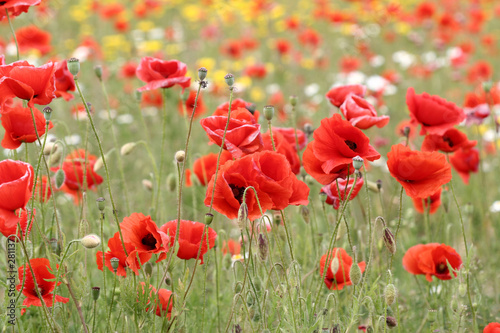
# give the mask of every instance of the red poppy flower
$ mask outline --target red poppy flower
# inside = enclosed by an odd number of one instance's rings
[[[144,57],[137,68],[136,73],[139,79],[147,83],[146,85],[138,89],[140,91],[154,90],[160,88],[169,88],[175,85],[180,85],[184,89],[189,87],[190,85],[191,78],[185,76],[187,72],[187,68],[185,64],[177,60],[164,61],[162,60],[150,57]]]
[[[309,187],[303,182],[298,180],[291,170],[289,163],[283,155],[268,150],[246,156],[234,161],[227,161],[220,169],[215,187],[213,206],[215,210],[231,219],[237,218],[239,208],[242,202],[245,189],[250,186],[255,187],[263,212],[269,209],[280,210],[290,205],[308,205]],[[250,220],[254,220],[262,215],[259,208],[253,191],[248,189],[245,201],[248,207],[248,216]],[[209,206],[212,198],[212,189],[215,177],[212,177],[208,186],[205,201],[205,205]]]
[[[169,320],[171,317],[171,313],[173,305],[173,296],[172,291],[162,288],[158,291],[158,296],[160,303],[157,307],[155,312],[157,316],[164,317],[166,316]]]
[[[29,164],[24,162],[7,159],[7,160],[0,161],[0,208],[12,212],[20,208],[24,208],[27,204],[32,196],[33,180],[34,171],[32,166]]]
[[[345,56],[341,58],[339,62],[339,66],[341,70],[343,73],[347,73],[355,71],[361,66],[361,60],[356,57],[350,56]]]
[[[127,263],[135,272],[137,263],[136,258],[137,254],[143,253],[154,254],[159,254],[158,262],[166,258],[166,253],[169,249],[170,238],[165,233],[160,230],[150,216],[145,216],[141,213],[133,213],[128,217],[124,218],[120,225],[125,243],[130,243],[134,248],[134,250],[130,252],[127,258]]]
[[[119,77],[127,79],[132,79],[136,77],[136,72],[138,65],[137,63],[133,62],[126,62],[126,63],[122,65],[120,72]]]
[[[415,17],[420,21],[432,18],[436,11],[435,4],[431,2],[425,1],[421,3],[415,8]]]
[[[428,133],[442,135],[449,129],[465,119],[464,111],[453,103],[449,102],[438,96],[432,96],[424,92],[420,95],[416,95],[414,90],[411,86],[407,91],[406,102],[410,112],[412,123],[422,125],[420,135]]]
[[[187,99],[185,103],[185,108],[186,116],[191,118],[192,110],[193,112],[196,96],[196,92],[194,91],[190,91]],[[206,109],[203,99],[201,94],[199,94],[196,110],[194,115],[194,119],[205,113]],[[180,100],[178,104],[178,108],[179,114],[184,115],[184,111],[183,102]]]
[[[56,89],[55,93],[56,97],[61,97],[68,101],[73,99],[75,97],[68,91],[75,91],[76,88],[73,76],[69,71],[66,60],[58,62],[56,67],[55,76],[55,85]]]
[[[2,55],[0,55],[0,65],[5,65],[5,57],[2,53]],[[1,45],[2,41],[1,43],[1,40],[0,43],[1,46],[0,47],[3,47],[3,45]]]
[[[67,155],[62,165],[65,176],[64,184],[60,189],[74,198],[75,203],[78,203],[81,196],[81,191],[84,186],[84,171],[85,169],[86,178],[85,180],[88,188],[92,189],[103,182],[103,178],[94,171],[94,165],[97,160],[97,157],[88,153],[83,149],[78,149]],[[59,167],[50,168],[54,172],[59,171]]]
[[[154,90],[150,91],[146,91],[142,94],[142,98],[141,107],[148,107],[148,106],[160,108],[163,104],[163,100],[161,92],[157,90]]]
[[[296,130],[297,136],[298,146],[299,150],[301,150],[306,146],[307,142],[307,137],[303,131],[299,129],[297,129],[291,127],[289,128],[273,127],[273,134],[275,131],[281,133],[286,140],[290,143],[295,150],[296,150],[297,143],[296,145],[295,129]]]
[[[458,173],[462,179],[465,184],[468,184],[471,171],[475,173],[478,171],[480,158],[478,149],[474,148],[462,148],[457,150],[454,154],[450,156],[450,162],[454,168]]]
[[[484,328],[483,333],[500,333],[500,323],[496,322],[492,322],[494,323],[490,323]]]
[[[273,141],[272,143],[271,138],[269,132],[264,133],[262,136],[264,144],[264,150],[275,151],[285,156],[290,164],[293,173],[297,175],[300,171],[300,162],[298,154],[295,148],[295,141],[293,145],[279,132],[273,129]],[[274,141],[274,145],[275,149],[273,147],[273,143]]]
[[[0,2],[0,21],[6,17],[6,9],[7,9],[11,18],[18,16],[24,12],[28,12],[30,6],[35,6],[40,4],[41,0],[7,0]]]
[[[244,101],[243,99],[237,98],[231,103],[231,112],[239,108],[243,108],[245,109],[252,114],[256,122],[258,123],[260,114],[258,110],[254,110],[254,104]],[[229,109],[229,102],[225,102],[225,103],[220,104],[216,109],[212,115],[213,116],[226,116],[227,118],[227,114]],[[253,110],[255,111],[250,111]]]
[[[324,273],[325,264],[327,266],[327,270],[324,281],[329,290],[342,290],[346,286],[352,285],[349,274],[353,261],[352,257],[348,255],[346,251],[342,248],[335,248],[330,252],[328,264],[326,263],[328,254],[323,255],[320,260],[320,276],[322,277]],[[337,272],[332,272],[332,262],[336,257],[339,263]],[[365,261],[358,263],[362,273],[364,272],[366,265]]]
[[[462,264],[462,260],[459,254],[451,247],[444,244],[434,243],[428,244],[419,244],[408,249],[403,258],[403,266],[409,273],[416,274],[425,274],[428,281],[432,283],[432,276],[436,276],[438,279],[445,280],[451,279],[451,275],[447,263],[455,270],[461,269]]]
[[[50,62],[40,67],[35,67],[24,61],[19,61],[11,64],[0,66],[0,106],[9,98],[17,97],[28,101],[28,106],[33,106],[34,104],[45,105],[49,104],[55,96],[55,91],[54,74],[56,69],[54,63]]]
[[[237,59],[241,57],[243,53],[243,50],[244,46],[241,41],[237,40],[227,40],[220,48],[221,53],[234,59]]]
[[[339,209],[340,201],[344,201],[348,196],[353,186],[354,182],[354,178],[351,177],[347,186],[347,179],[338,179],[330,184],[322,187],[321,192],[326,194],[327,197],[325,202],[330,205],[332,205],[335,209]],[[355,185],[349,200],[352,200],[356,197],[363,186],[364,182],[363,178],[359,177]],[[340,195],[338,194],[340,189]]]
[[[223,255],[227,255],[225,254],[230,253],[231,256],[235,255],[239,255],[241,252],[241,246],[240,242],[232,239],[229,239],[226,243],[226,241],[223,242],[222,247],[222,251]]]
[[[261,79],[265,78],[267,71],[265,65],[261,64],[256,64],[254,65],[248,66],[244,71],[245,75],[246,75],[252,78]]]
[[[291,44],[288,40],[284,39],[277,39],[275,42],[275,46],[276,50],[280,53],[281,56],[285,55],[289,53],[291,49]]]
[[[430,196],[426,198],[413,198],[413,203],[416,211],[423,214],[428,207],[429,210],[429,214],[434,214],[440,206],[441,204],[441,194],[442,190],[440,187],[437,192]]]
[[[19,267],[18,271],[20,283],[16,287],[17,290],[22,292],[26,297],[23,303],[26,307],[35,306],[42,306],[41,301],[43,301],[47,307],[52,307],[52,304],[54,296],[52,293],[55,287],[55,281],[47,281],[55,278],[55,275],[50,272],[54,270],[50,268],[50,261],[45,258],[36,258],[30,259],[30,263]],[[70,299],[55,294],[55,302],[67,303]],[[34,280],[35,280],[42,298],[40,299],[37,294]],[[29,267],[30,265],[36,278],[34,279]],[[27,309],[22,309],[21,314],[25,313]],[[56,267],[57,270],[58,265]]]
[[[262,137],[260,131],[260,126],[255,120],[251,113],[247,110],[243,108],[239,108],[235,110],[231,110],[231,114],[228,128],[225,135],[225,139],[223,148],[229,151],[234,158],[238,158],[246,154],[250,154],[262,150],[263,146]],[[211,116],[203,119],[199,122],[206,132],[211,141],[221,146],[227,121],[227,115],[225,116]]]
[[[28,223],[28,219],[29,216],[33,220],[35,214],[35,210],[29,212],[25,209],[19,209],[12,211],[0,208],[0,231],[5,237],[9,237],[11,235],[17,235],[19,238],[24,237],[30,232],[33,223]],[[16,237],[9,238],[13,241],[17,241]],[[21,230],[18,230],[18,223],[20,226]],[[28,224],[31,226],[28,230]]]
[[[491,78],[493,70],[492,71],[492,67],[488,62],[481,60],[480,60],[470,67],[467,73],[467,81],[472,84],[478,83],[489,80]]]
[[[6,102],[0,110],[1,118],[1,123],[5,130],[5,134],[1,144],[2,147],[8,149],[16,149],[20,147],[23,142],[32,143],[37,141],[37,136],[43,136],[46,131],[46,121],[42,112],[35,108],[32,108],[36,124],[36,131],[34,126],[30,108],[26,107],[23,107],[21,103],[16,103],[9,107]],[[52,122],[49,122],[49,129],[53,128]]]
[[[476,145],[477,141],[469,141],[466,134],[454,128],[451,128],[442,135],[430,134],[426,136],[422,144],[421,151],[437,151],[439,150],[443,152],[453,152],[461,148],[471,148]]]
[[[179,245],[179,249],[177,253],[177,257],[184,260],[195,259],[201,259],[200,265],[204,263],[203,258],[204,254],[208,251],[207,246],[207,232],[204,232],[205,224],[186,220],[181,220],[178,241]],[[167,222],[159,230],[170,236],[170,247],[172,247],[174,242],[177,228],[177,220]],[[208,229],[208,236],[209,250],[215,245],[215,241],[217,234],[210,226]],[[200,242],[202,242],[200,255],[198,258],[198,252],[200,248]]]
[[[408,128],[409,130],[408,137],[409,135],[409,140],[412,140],[417,134],[417,127],[410,121],[412,120],[402,120],[396,127],[396,134],[399,136],[405,137],[405,129]]]
[[[441,186],[451,181],[452,176],[451,171],[451,166],[447,163],[446,158],[443,154],[436,152],[425,152],[413,151],[409,148],[401,144],[393,145],[391,150],[388,154],[387,165],[392,176],[402,185],[405,190],[407,195],[413,198],[426,198],[436,193]]]
[[[340,109],[345,118],[354,126],[361,129],[367,129],[375,125],[379,128],[383,127],[388,124],[390,117],[388,116],[377,116],[377,113],[374,107],[363,98],[353,94],[349,94],[342,105],[341,104]]]
[[[357,85],[347,85],[335,87],[329,90],[326,95],[327,98],[332,105],[339,107],[344,103],[349,94],[353,94],[359,97],[364,97],[366,94],[366,90],[367,90],[365,86],[356,84]]]
[[[39,51],[42,56],[46,55],[48,53],[52,50],[51,41],[51,34],[45,31],[44,31],[33,25],[22,27],[16,31],[16,37],[18,42],[19,48],[21,53],[25,53],[30,51],[35,50]]]
[[[115,272],[114,271],[111,265],[111,259],[115,258],[119,259],[119,264],[116,273],[119,276],[127,277],[127,272],[125,268],[128,267],[132,269],[137,276],[139,274],[138,269],[151,258],[152,254],[145,252],[138,252],[136,257],[130,259],[130,261],[134,260],[131,265],[128,264],[127,257],[124,251],[122,243],[120,237],[119,232],[116,232],[113,237],[108,240],[108,246],[109,250],[105,254],[105,265],[111,272]],[[102,251],[98,251],[96,254],[96,261],[99,270],[103,271],[103,258]],[[132,253],[136,248],[130,243],[125,242],[125,247],[128,254]]]
[[[41,176],[43,177],[36,182],[35,197],[40,202],[47,202],[50,198],[52,194],[50,186],[47,184],[49,180],[48,180],[47,176]]]
[[[310,28],[308,28],[299,33],[298,38],[299,42],[304,45],[306,46],[310,46],[313,48],[317,48],[321,43],[321,37],[319,33],[315,30]]]
[[[217,164],[218,154],[214,153],[210,153],[197,159],[196,159],[193,165],[193,171],[200,182],[204,187],[215,173],[216,168]],[[219,169],[227,161],[232,159],[231,154],[227,151],[223,150],[220,158],[219,165]]]
[[[323,185],[329,184],[338,178],[345,178],[348,173],[353,173],[352,158],[358,156],[366,160],[371,161],[379,159],[380,155],[369,143],[369,138],[359,129],[354,127],[350,122],[343,120],[339,114],[335,114],[330,118],[323,119],[319,128],[315,130],[313,136],[315,140],[309,143],[303,155],[303,164],[306,171],[310,175]]]

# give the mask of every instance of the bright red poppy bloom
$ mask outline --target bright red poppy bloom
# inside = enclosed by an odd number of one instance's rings
[[[34,104],[45,105],[49,104],[55,96],[55,78],[54,74],[56,69],[55,65],[51,62],[39,67],[35,67],[24,61],[18,61],[11,64],[0,66],[0,106],[9,98],[17,97],[28,101],[28,106],[33,106]]]
[[[47,176],[42,176],[41,180],[40,177],[36,183],[35,196],[35,198],[40,202],[47,202],[50,198],[52,194],[51,189],[48,183],[48,181],[49,181]]]
[[[218,154],[214,153],[210,153],[197,159],[196,159],[193,165],[193,171],[203,187],[206,185],[215,173],[216,168],[217,164]],[[220,158],[219,165],[219,169],[227,161],[232,159],[231,154],[227,150],[223,150]]]
[[[213,208],[220,213],[231,219],[237,218],[239,208],[242,202],[245,189],[251,185],[255,188],[263,212],[269,209],[278,210],[284,209],[289,205],[308,205],[309,187],[303,182],[298,180],[291,170],[289,163],[283,155],[269,151],[263,151],[252,154],[233,161],[227,161],[220,169],[215,186]],[[245,201],[248,207],[248,216],[250,220],[254,220],[262,216],[253,191],[248,189]],[[212,189],[215,177],[212,177],[208,186],[205,201],[205,205],[209,206],[212,198]]]
[[[97,160],[97,157],[88,153],[83,149],[78,149],[67,155],[62,165],[65,176],[64,184],[60,189],[74,198],[75,203],[78,203],[81,196],[81,191],[84,187],[84,181],[83,176],[85,170],[86,177],[85,181],[89,189],[92,189],[103,182],[103,178],[94,171],[94,166]],[[50,168],[54,172],[59,171],[59,167]]]
[[[464,111],[453,103],[446,100],[438,96],[430,95],[425,92],[419,95],[415,94],[414,88],[410,87],[407,92],[406,98],[406,102],[410,112],[412,123],[422,125],[420,135],[428,133],[442,135],[449,129],[458,124],[465,119],[465,115]]]
[[[298,154],[295,148],[295,141],[293,145],[279,132],[274,130],[273,127],[273,142],[272,143],[271,138],[269,132],[264,133],[262,136],[264,144],[264,150],[275,151],[285,156],[290,164],[293,173],[297,175],[300,171],[300,162]],[[273,143],[274,142],[274,149],[273,147]]]
[[[230,152],[234,158],[238,158],[246,154],[250,154],[262,150],[263,146],[263,142],[260,130],[261,126],[255,120],[251,113],[247,109],[239,108],[231,111],[230,119],[228,128],[225,134],[225,139],[223,148]],[[211,141],[221,146],[227,122],[227,115],[225,116],[211,116],[203,119],[199,122],[206,132]]]
[[[306,171],[310,175],[323,185],[329,184],[338,178],[345,178],[348,173],[353,173],[352,158],[358,156],[365,160],[372,161],[379,159],[380,155],[369,143],[369,138],[359,129],[354,127],[349,121],[343,120],[339,114],[335,114],[330,118],[323,119],[319,128],[315,130],[313,136],[315,140],[309,143],[303,155],[303,164]]]
[[[302,150],[307,144],[307,137],[303,131],[299,129],[297,129],[290,127],[291,128],[272,127],[273,133],[276,131],[277,132],[281,133],[286,140],[290,143],[295,150],[296,150],[297,146],[295,134],[295,130],[297,134],[298,148],[300,150]]]
[[[356,84],[357,85],[347,85],[335,87],[329,90],[326,95],[327,98],[332,105],[339,107],[343,104],[346,99],[348,95],[353,94],[359,97],[364,97],[366,94],[366,90],[367,90],[365,86]]]
[[[189,87],[191,82],[191,78],[185,76],[187,72],[187,68],[185,64],[177,60],[164,61],[162,60],[150,57],[144,57],[137,68],[136,73],[139,79],[147,83],[146,85],[138,89],[140,91],[154,90],[160,88],[169,88],[175,85],[179,85],[184,89]]]
[[[413,203],[416,211],[423,214],[427,208],[428,210],[429,208],[429,214],[434,214],[441,205],[441,196],[442,190],[440,187],[437,192],[430,196],[426,198],[413,198]]]
[[[432,282],[432,276],[435,276],[439,279],[444,280],[448,280],[452,278],[447,264],[447,261],[454,270],[459,270],[462,265],[462,260],[459,254],[451,247],[444,244],[434,243],[428,244],[419,244],[408,249],[402,260],[405,270],[413,274],[424,274],[429,282]],[[456,272],[452,274],[456,277]]]
[[[468,69],[467,76],[467,81],[472,84],[476,84],[485,81],[489,80],[492,76],[493,71],[492,67],[487,61],[481,60],[474,64]]]
[[[500,323],[496,322],[492,322],[494,323],[490,323],[484,328],[483,333],[500,333]]]
[[[186,220],[180,220],[180,226],[178,242],[179,244],[179,249],[177,253],[177,257],[184,260],[195,259],[201,260],[200,264],[204,263],[203,258],[204,254],[215,245],[215,241],[217,234],[212,228],[208,227],[208,239],[209,247],[207,250],[207,232],[204,232],[205,224]],[[174,243],[177,227],[177,220],[172,220],[163,225],[159,230],[170,236],[170,247],[172,247]],[[200,256],[197,255],[200,249],[200,242],[202,243],[201,248]]]
[[[36,108],[32,108],[36,124],[36,131],[33,122],[30,107],[23,107],[21,103],[19,102],[9,106],[7,103],[3,105],[0,112],[1,116],[1,124],[5,130],[5,134],[1,144],[2,147],[8,149],[16,149],[20,147],[22,143],[32,143],[37,141],[37,132],[39,137],[44,135],[46,131],[46,121],[43,113]],[[49,122],[49,129],[53,128],[52,122]]]
[[[55,281],[47,281],[55,278],[55,275],[50,272],[50,261],[45,258],[36,258],[30,259],[30,263],[19,267],[18,271],[20,283],[16,287],[17,290],[22,292],[26,297],[22,304],[27,307],[34,306],[42,306],[42,299],[47,307],[52,307],[52,304],[54,296],[52,293],[55,287]],[[55,302],[67,303],[70,299],[55,294]],[[34,280],[35,280],[42,298],[40,299],[37,294]],[[30,265],[36,278],[34,279],[29,267]],[[27,309],[22,309],[21,314],[25,313]],[[24,287],[23,284],[23,279],[24,281]],[[56,267],[57,270],[58,265]]]
[[[347,179],[338,179],[330,184],[322,187],[321,192],[326,194],[327,197],[325,202],[330,205],[332,205],[335,209],[339,209],[340,202],[346,200],[353,186],[355,178],[351,177],[347,185]],[[356,197],[363,186],[364,182],[363,178],[359,177],[356,183],[349,199],[352,200]],[[340,189],[340,194],[338,193]]]
[[[413,198],[426,198],[436,193],[441,186],[451,181],[452,175],[451,170],[451,166],[447,163],[445,155],[437,152],[425,152],[413,151],[409,148],[401,144],[393,145],[391,150],[388,154],[387,165],[392,176],[402,185],[405,190],[407,195]]]
[[[33,220],[35,215],[35,211],[29,212],[25,209],[19,209],[12,211],[0,208],[0,231],[5,237],[9,237],[11,235],[16,235],[21,238],[26,236],[30,231],[33,223],[30,223],[30,227],[28,230],[28,216]],[[13,241],[17,241],[16,237],[9,238]],[[18,223],[20,226],[21,230],[18,230]]]
[[[30,51],[35,50],[39,51],[42,56],[46,55],[52,50],[51,41],[51,34],[38,28],[38,27],[34,25],[29,25],[21,28],[16,31],[16,35],[19,47],[21,53],[25,53]]]
[[[265,65],[261,64],[256,64],[254,65],[248,66],[244,71],[245,75],[246,75],[252,78],[261,79],[265,78],[267,71]]]
[[[275,42],[275,47],[281,56],[285,55],[289,53],[291,49],[291,44],[288,40],[284,39],[277,39]]]
[[[33,181],[34,170],[30,164],[24,162],[7,159],[7,160],[0,161],[0,208],[12,212],[20,208],[24,208],[28,203],[32,195]]]
[[[69,71],[66,59],[57,63],[56,67],[55,76],[55,82],[56,92],[55,90],[56,97],[61,97],[68,101],[73,99],[75,97],[68,91],[75,91],[76,88],[73,76]]]
[[[250,111],[254,109],[255,105],[240,98],[236,98],[238,99],[233,100],[231,104],[231,112],[239,108],[243,108],[245,109],[252,114],[256,122],[258,123],[260,114],[258,110]],[[225,103],[220,104],[216,109],[212,115],[213,116],[226,116],[227,118],[227,114],[229,109],[229,102],[225,102]]]
[[[471,148],[476,145],[477,141],[469,141],[466,134],[454,128],[451,128],[442,135],[432,134],[427,135],[424,140],[422,144],[421,151],[432,151],[453,152],[461,148]]]
[[[130,266],[127,260],[127,256],[124,251],[122,243],[120,237],[119,232],[116,232],[113,237],[108,240],[108,246],[109,250],[105,254],[105,265],[111,272],[115,272],[114,271],[111,265],[111,259],[115,258],[119,259],[119,264],[115,275],[127,277],[127,272],[125,268],[128,267],[132,269],[137,276],[139,274],[138,269],[150,259],[152,255],[151,253],[143,252],[139,252],[135,258],[131,258],[130,261],[135,260]],[[96,253],[96,261],[99,270],[103,271],[103,255],[101,250]],[[125,242],[125,247],[128,254],[132,253],[136,248],[130,243]]]
[[[354,126],[361,129],[367,129],[373,126],[377,126],[379,128],[383,127],[388,124],[390,117],[388,116],[377,116],[377,113],[374,107],[363,98],[353,94],[349,94],[346,98],[344,102],[340,107],[340,109],[345,118]]]
[[[342,290],[346,286],[352,285],[349,274],[353,261],[352,257],[348,255],[346,251],[342,248],[334,248],[330,253],[329,260],[326,264],[328,254],[323,255],[320,260],[320,276],[322,277],[324,273],[325,264],[327,266],[327,270],[324,281],[326,286],[331,290]],[[335,257],[339,263],[337,272],[333,272],[331,265]],[[358,263],[362,273],[364,272],[366,265],[365,261]]]
[[[131,62],[126,62],[126,63],[122,65],[120,72],[119,77],[127,79],[132,79],[136,77],[136,72],[138,65],[137,63],[133,62],[129,61]]]
[[[0,21],[6,18],[6,10],[8,10],[10,18],[18,16],[24,12],[28,12],[30,6],[35,6],[40,4],[41,0],[7,0],[0,2]]]
[[[158,290],[158,296],[160,303],[161,304],[157,305],[155,313],[157,316],[164,317],[166,316],[169,320],[171,317],[171,313],[173,305],[173,300],[174,300],[173,296],[172,291],[162,288]]]
[[[474,148],[462,148],[457,150],[454,154],[450,156],[450,162],[454,168],[458,173],[462,179],[465,184],[468,184],[471,171],[472,172],[477,172],[479,168],[479,164],[480,160],[479,153],[478,149]]]
[[[137,254],[143,253],[154,254],[159,254],[158,262],[166,258],[166,253],[169,249],[170,238],[164,232],[160,230],[150,216],[145,216],[141,213],[133,213],[128,217],[124,218],[120,225],[125,243],[130,243],[134,248],[134,250],[128,253],[127,263],[135,272],[136,258]]]
[[[344,73],[348,73],[354,71],[356,71],[361,65],[361,60],[356,57],[350,56],[345,56],[341,58],[339,62],[339,66],[342,72]]]
[[[196,96],[196,92],[191,90],[187,99],[185,103],[185,109],[186,115],[189,119],[190,118],[194,108]],[[204,113],[205,113],[206,109],[203,99],[201,94],[199,94],[196,109],[194,116],[195,119]],[[184,111],[183,102],[179,100],[178,107],[179,114],[184,115]]]
[[[241,252],[241,246],[240,242],[232,239],[228,239],[228,242],[224,241],[222,245],[222,252],[225,256],[229,252],[231,256],[235,255],[239,255]]]
[[[240,40],[236,40],[230,39],[231,40],[226,40],[224,44],[220,47],[220,51],[221,53],[230,57],[234,59],[238,59],[242,56],[243,52],[244,45],[243,44]]]

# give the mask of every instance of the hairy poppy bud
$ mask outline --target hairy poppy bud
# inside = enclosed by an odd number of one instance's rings
[[[245,228],[248,217],[248,207],[246,203],[244,201],[240,206],[239,210],[238,211],[238,226],[241,228],[239,229],[243,229]]]
[[[93,168],[93,171],[96,172],[101,169],[104,165],[103,159],[101,155],[96,161]]]
[[[389,252],[394,255],[396,251],[396,241],[394,236],[390,230],[389,228],[385,227],[383,231],[383,237],[384,243]]]
[[[298,101],[298,100],[297,96],[293,95],[289,97],[290,104],[293,106],[296,106]]]
[[[48,106],[43,109],[43,112],[45,119],[47,122],[50,121],[52,113],[53,110],[49,107]]]
[[[337,273],[340,267],[340,263],[338,258],[339,257],[335,256],[332,261],[330,265],[330,268],[334,276]]]
[[[65,179],[65,174],[63,170],[61,169],[60,169],[56,172],[55,177],[55,183],[56,189],[60,189],[64,183]]]
[[[308,206],[300,206],[300,212],[304,220],[308,225],[310,221],[310,213],[308,208],[306,207]]]
[[[314,130],[314,129],[311,123],[308,123],[304,124],[304,125],[303,129],[307,136],[308,137],[313,134]]]
[[[101,81],[102,79],[103,69],[102,71],[102,66],[98,65],[97,64],[94,68],[94,72],[99,80]]]
[[[60,161],[62,156],[62,149],[58,149],[56,145],[52,146],[57,148],[53,148],[50,153],[49,164],[52,166],[59,164]]]
[[[58,239],[52,238],[49,241],[49,243],[52,249],[52,251],[56,253],[57,254],[59,254],[60,250],[59,248],[59,244],[57,240]]]
[[[142,182],[142,186],[143,184],[144,188],[150,191],[152,191],[153,187],[153,185],[151,181],[147,179],[143,179]]]
[[[148,263],[144,264],[144,271],[146,275],[150,277],[152,274],[152,272],[153,268],[151,263],[147,262]]]
[[[225,81],[228,86],[231,87],[233,86],[235,81],[234,76],[233,74],[228,73],[228,74],[224,76]]]
[[[357,285],[361,282],[362,274],[361,270],[357,262],[354,262],[351,267],[350,270],[349,275],[350,279],[353,284],[353,285]]]
[[[75,76],[79,73],[80,69],[80,64],[79,59],[75,58],[70,58],[67,62],[68,69],[73,76]]]
[[[467,286],[465,284],[461,283],[460,282],[458,289],[459,294],[462,298],[463,297],[466,295],[467,291]]]
[[[99,299],[100,293],[100,287],[92,287],[92,296],[94,301],[97,301]]]
[[[110,259],[110,263],[112,268],[113,268],[114,273],[118,272],[117,271],[118,266],[119,268],[119,259],[115,257],[114,257]]]
[[[200,81],[202,81],[206,78],[208,70],[204,67],[202,67],[198,69],[198,77]]]
[[[353,165],[356,170],[359,170],[363,165],[364,160],[360,156],[356,156],[351,160],[353,161]]]
[[[167,186],[168,190],[172,192],[175,191],[175,190],[177,186],[177,180],[175,174],[171,173],[167,176]]]
[[[97,198],[96,200],[99,211],[104,211],[105,207],[105,198],[101,197]]]
[[[273,119],[275,111],[275,109],[273,105],[265,105],[263,111],[264,111],[264,115],[266,119],[266,120],[271,121]]]
[[[392,328],[397,327],[397,322],[396,318],[389,316],[388,317],[387,315],[386,320],[387,327]]]
[[[262,233],[259,233],[258,240],[258,250],[259,256],[262,261],[264,261],[267,259],[268,251],[268,244],[266,236],[265,238]]]
[[[167,271],[167,274],[165,278],[165,281],[166,285],[170,286],[172,284],[172,280],[170,275]]]
[[[131,153],[137,144],[138,143],[132,142],[130,142],[123,145],[120,150],[120,154],[123,156],[125,156]]]
[[[397,291],[396,287],[392,284],[388,284],[385,289],[384,292],[385,302],[386,300],[387,305],[391,305],[393,304],[395,300],[397,295]]]
[[[185,160],[185,152],[184,150],[180,150],[175,153],[175,159],[177,163],[183,163]]]
[[[80,242],[84,247],[89,249],[94,248],[100,245],[101,242],[100,237],[94,234],[89,234],[81,239]]]
[[[214,216],[214,215],[210,213],[206,213],[208,214],[205,214],[205,223],[206,225],[210,225],[212,223]]]

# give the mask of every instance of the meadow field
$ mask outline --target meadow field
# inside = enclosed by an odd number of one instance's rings
[[[0,0],[0,226],[2,255],[0,259],[0,327],[3,332],[399,332],[471,332],[500,333],[500,173],[500,81],[500,2],[493,0],[199,0]]]

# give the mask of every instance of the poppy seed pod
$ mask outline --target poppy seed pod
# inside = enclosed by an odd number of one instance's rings
[[[289,97],[290,104],[293,106],[296,106],[298,101],[298,100],[297,96],[293,95]]]
[[[353,161],[353,165],[356,170],[359,170],[363,165],[364,160],[360,156],[356,156],[352,159]]]
[[[105,198],[101,197],[100,197],[97,199],[96,200],[99,211],[104,211],[105,207]]]
[[[206,78],[208,70],[204,67],[202,67],[198,69],[198,77],[200,81],[202,81]]]
[[[51,118],[52,112],[53,111],[50,107],[46,107],[42,110],[46,121],[49,122]]]
[[[101,242],[100,237],[94,234],[89,234],[81,239],[80,242],[84,247],[89,249],[94,248],[100,245]]]
[[[212,223],[214,216],[214,215],[210,213],[206,213],[208,214],[205,214],[205,223],[206,225],[210,225]]]
[[[266,120],[271,121],[273,119],[275,111],[275,109],[273,105],[265,105],[263,111],[264,111],[264,115],[266,119]]]
[[[80,69],[80,64],[79,59],[75,58],[70,58],[67,63],[68,69],[73,76],[75,76],[79,73]]]
[[[224,76],[225,81],[228,86],[231,87],[234,85],[235,79],[234,80],[234,75],[230,73],[228,73],[228,74]]]
[[[92,287],[92,296],[94,301],[97,301],[99,299],[100,293],[100,287]]]
[[[102,79],[103,69],[102,71],[102,66],[98,65],[94,67],[94,72],[99,80],[101,81]]]
[[[119,266],[119,259],[115,257],[114,257],[110,259],[110,263],[113,269],[114,273],[116,273]]]

